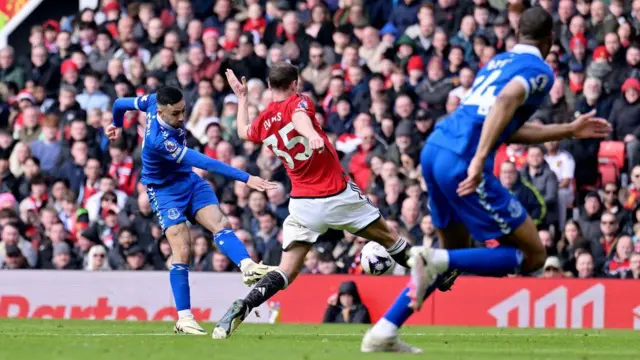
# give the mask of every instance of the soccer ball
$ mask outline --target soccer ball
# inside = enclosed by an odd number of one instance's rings
[[[394,266],[395,262],[383,247],[377,243],[371,241],[366,244],[361,251],[360,260],[363,269],[365,273],[376,276],[386,274],[390,272]]]

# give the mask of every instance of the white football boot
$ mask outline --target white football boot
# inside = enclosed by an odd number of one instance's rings
[[[439,273],[436,268],[432,259],[433,253],[432,248],[418,247],[411,247],[410,253],[411,255],[408,263],[411,267],[411,278],[408,285],[409,289],[408,295],[411,299],[410,306],[417,311],[420,310],[425,300],[425,295],[428,287],[435,282]]]
[[[179,334],[202,335],[207,335],[206,331],[192,318],[184,318],[178,320],[175,325],[174,329],[174,333]]]
[[[424,350],[412,346],[398,339],[397,335],[385,338],[375,337],[369,329],[364,337],[361,344],[361,352],[366,353],[383,352],[407,353],[412,354],[422,354]]]
[[[245,267],[247,268],[243,270],[242,275],[243,282],[247,285],[253,285],[268,273],[279,268],[276,266],[269,266],[259,263],[252,262]]]

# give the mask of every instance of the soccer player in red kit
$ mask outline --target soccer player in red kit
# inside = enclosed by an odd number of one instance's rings
[[[238,97],[237,131],[240,138],[269,147],[284,163],[292,183],[291,199],[289,205],[290,214],[285,220],[283,226],[283,254],[279,268],[261,279],[245,299],[236,301],[218,323],[213,333],[213,338],[227,338],[251,310],[264,302],[295,279],[301,269],[306,255],[318,237],[329,229],[345,230],[357,235],[377,242],[384,246],[397,263],[406,267],[412,267],[412,284],[415,288],[413,296],[423,291],[422,261],[416,263],[410,254],[411,245],[389,228],[379,212],[350,180],[340,164],[336,151],[315,119],[314,105],[309,98],[297,93],[298,69],[287,62],[277,62],[271,67],[268,79],[274,100],[252,124],[248,124],[248,106],[246,80],[239,81],[231,70],[227,70],[226,75],[231,87]],[[394,346],[400,347],[406,344],[397,341]]]

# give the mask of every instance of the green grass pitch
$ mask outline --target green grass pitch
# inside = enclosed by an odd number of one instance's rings
[[[563,330],[442,327],[406,327],[402,336],[404,340],[425,350],[423,356],[391,354],[361,354],[358,349],[366,326],[346,325],[269,325],[245,324],[228,340],[213,340],[208,336],[173,335],[171,323],[147,322],[23,320],[1,319],[0,324],[0,359],[54,360],[59,359],[71,360],[104,359],[127,360],[185,359],[282,360],[343,359],[353,360],[362,359],[423,358],[443,360],[456,359],[490,360],[507,359],[562,359],[640,359],[640,333],[631,331],[599,330]],[[211,324],[206,324],[206,330],[211,331]]]

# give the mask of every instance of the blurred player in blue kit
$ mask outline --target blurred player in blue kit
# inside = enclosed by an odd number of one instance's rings
[[[112,141],[120,138],[125,111],[139,110],[146,113],[146,125],[142,146],[142,171],[141,182],[146,185],[150,202],[172,250],[172,264],[169,272],[170,282],[178,314],[178,320],[174,329],[175,333],[207,334],[195,320],[191,311],[188,274],[190,255],[190,233],[186,221],[196,222],[214,234],[214,240],[219,249],[241,268],[245,284],[253,284],[267,273],[275,268],[256,263],[251,260],[244,246],[231,229],[229,222],[218,205],[218,200],[210,184],[195,174],[191,169],[195,167],[246,183],[250,188],[262,191],[275,188],[275,184],[249,174],[186,147],[185,112],[185,102],[180,89],[169,87],[162,87],[156,93],[135,98],[120,98],[115,101],[113,107],[113,123],[105,129],[107,137]]]
[[[422,150],[421,159],[422,172],[428,189],[430,211],[443,249],[435,249],[414,247],[411,251],[420,253],[424,262],[424,271],[429,285],[415,289],[405,288],[388,311],[364,337],[361,347],[362,352],[374,352],[383,351],[419,353],[423,351],[397,340],[398,329],[435,289],[448,290],[460,272],[486,276],[505,276],[509,274],[533,272],[543,266],[546,255],[533,222],[517,199],[506,189],[492,173],[495,151],[503,143],[537,144],[567,138],[605,138],[612,129],[605,119],[594,118],[595,111],[578,116],[571,124],[538,125],[527,121],[546,97],[554,81],[553,70],[543,61],[552,46],[552,16],[539,6],[525,11],[519,21],[519,42],[511,51],[497,55],[479,71],[470,93],[456,110],[438,124]],[[500,246],[493,248],[470,248],[472,238],[480,242],[498,238]],[[408,294],[415,290],[417,302],[412,303]]]

